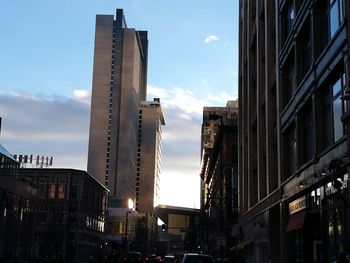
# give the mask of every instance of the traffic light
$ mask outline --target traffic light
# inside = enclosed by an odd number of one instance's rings
[[[166,232],[166,225],[164,224],[162,224],[161,229],[162,232]]]

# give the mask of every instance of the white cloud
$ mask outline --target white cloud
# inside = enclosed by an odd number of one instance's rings
[[[29,94],[15,93],[8,95],[0,94],[0,111],[3,118],[2,132],[0,141],[11,153],[24,154],[45,155],[54,157],[54,166],[82,169],[86,168],[91,90],[87,89],[77,89],[72,94],[72,98],[34,96]],[[189,89],[177,87],[168,88],[153,86],[148,86],[148,96],[159,97],[164,115],[166,124],[163,128],[162,174],[161,178],[162,186],[161,203],[176,205],[186,204],[186,206],[193,207],[194,203],[198,205],[199,192],[200,138],[202,120],[203,106],[225,106],[229,97],[227,93],[221,92],[214,94],[196,94]],[[177,191],[168,190],[174,183],[181,183],[185,193],[180,201]],[[175,187],[171,189],[179,189]]]
[[[89,105],[74,98],[50,97],[49,98],[20,93],[12,93],[9,95],[0,95],[0,112],[3,119],[0,143],[4,145],[11,154],[22,154],[45,155],[54,157],[54,167],[61,167],[86,169],[86,160],[89,120]]]
[[[206,37],[204,41],[204,43],[210,43],[210,42],[219,40],[219,38],[215,35],[210,35]]]
[[[91,89],[80,89],[78,90],[74,90],[73,95],[75,99],[81,102],[88,104],[90,104],[91,100]]]
[[[189,116],[192,114],[202,115],[203,107],[208,106],[225,106],[227,101],[228,100],[233,99],[225,92],[221,92],[215,95],[211,94],[196,94],[189,89],[176,87],[170,88],[164,88],[153,86],[148,86],[149,95],[158,96],[160,99],[163,110],[169,108],[173,110],[175,109],[179,110],[180,109]]]
[[[18,92],[12,92],[10,93],[13,97],[24,98],[22,99],[33,100],[38,101],[39,99],[38,97],[30,94],[26,94]]]
[[[147,90],[148,95],[152,95],[151,97],[165,98],[167,95],[167,93],[165,89],[160,88],[153,86],[149,86],[148,85]],[[152,100],[151,98],[148,99]]]
[[[214,95],[210,94],[207,94],[207,96],[208,100],[214,103],[216,102],[217,103],[227,102],[229,100],[233,100],[232,96],[231,96],[226,92],[219,92],[219,93]]]

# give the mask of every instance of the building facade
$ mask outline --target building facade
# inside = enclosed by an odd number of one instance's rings
[[[165,224],[158,225],[158,232],[156,246],[158,255],[175,254],[182,254],[185,252],[194,252],[200,250],[200,238],[199,234],[200,228],[200,209],[195,209],[164,205],[160,205],[155,208],[160,219]]]
[[[136,189],[136,211],[143,213],[153,213],[154,208],[159,204],[159,190],[161,167],[162,137],[162,127],[165,123],[163,113],[161,107],[159,98],[156,98],[152,101],[143,101],[140,106],[138,148],[137,170]]]
[[[146,100],[147,64],[148,40],[146,31],[139,31],[127,27],[122,9],[117,9],[115,18],[111,15],[97,15],[96,22],[94,57],[90,125],[87,171],[110,190],[109,195],[115,197],[126,200],[131,199],[135,202],[136,188],[138,121],[140,101]]]
[[[249,1],[241,0],[240,5],[239,110],[240,122],[239,134],[240,144],[239,148],[240,202],[241,213],[240,222],[242,237],[240,253],[250,262],[262,262],[266,259],[282,258],[284,262],[329,262],[340,253],[350,253],[349,243],[350,239],[348,174],[349,164],[349,89],[349,1],[338,0],[322,1],[279,0],[275,1]]]
[[[65,262],[90,262],[90,260],[98,257],[100,248],[104,241],[104,226],[106,218],[106,203],[108,194],[108,190],[94,178],[84,171],[72,169],[47,168],[23,168],[19,170],[19,177],[26,181],[38,186],[37,200],[35,208],[35,218],[36,222],[35,235],[35,239],[33,243],[35,258],[39,258],[45,260],[62,260]]]
[[[0,261],[5,262],[23,262],[34,258],[35,254],[33,245],[35,242],[35,221],[34,212],[37,194],[37,187],[30,183],[22,181],[18,176],[18,170],[20,165],[2,145],[0,145]]]
[[[237,173],[238,151],[238,105],[237,101],[228,101],[226,107],[204,107],[203,112],[203,120],[201,136],[201,170],[200,174],[201,182],[201,225],[200,230],[201,236],[200,240],[202,249],[211,253],[219,258],[228,257],[230,253],[228,249],[237,243],[234,231],[237,227],[238,211],[238,177]]]
[[[108,204],[108,215],[106,233],[107,240],[126,251],[133,248],[138,248],[144,251],[149,250],[157,219],[153,209],[159,202],[159,183],[161,159],[161,135],[162,127],[165,123],[159,99],[152,101],[146,101],[148,41],[146,31],[139,31],[127,27],[122,9],[117,9],[116,16],[110,15],[97,15],[96,24],[93,78],[91,106],[88,165],[87,171],[110,190]]]

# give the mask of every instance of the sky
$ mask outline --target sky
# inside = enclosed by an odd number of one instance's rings
[[[53,156],[53,167],[72,168],[86,170],[90,111],[95,25],[96,14],[114,14],[117,8],[124,9],[127,26],[139,30],[147,30],[149,41],[147,98],[152,101],[155,96],[160,98],[166,124],[163,128],[163,142],[160,204],[199,208],[200,182],[199,178],[200,160],[200,137],[203,107],[208,106],[226,106],[226,101],[238,98],[238,0],[178,0],[174,1],[152,0],[1,0],[0,5],[2,12],[0,19],[0,115],[2,119],[0,142],[11,154],[27,154]]]

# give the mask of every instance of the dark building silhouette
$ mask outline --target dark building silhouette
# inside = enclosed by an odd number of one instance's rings
[[[34,256],[43,260],[70,262],[85,262],[94,258],[98,255],[101,246],[104,242],[104,228],[106,213],[106,205],[108,190],[94,178],[84,171],[72,169],[50,168],[21,168],[18,175],[25,181],[37,185],[38,189],[37,200],[35,208],[35,219],[36,223],[35,232],[35,239],[33,243]]]
[[[248,262],[265,262],[269,259],[281,258],[285,262],[329,262],[341,252],[350,253],[350,220],[348,180],[349,158],[349,75],[349,22],[350,2],[341,0],[323,1],[302,0],[253,1],[241,0],[239,22],[239,180],[240,204],[240,246],[236,248],[237,254]]]
[[[157,240],[155,244],[156,250],[159,255],[174,254],[183,254],[185,251],[190,252],[198,251],[198,247],[200,244],[199,240],[200,222],[200,210],[196,209],[172,206],[164,205],[160,205],[156,207],[156,209],[158,215],[164,224],[158,225],[158,233]]]
[[[30,183],[25,182],[18,178],[18,174],[19,164],[5,148],[0,144],[0,262],[14,262],[20,260],[28,260],[34,257],[33,244],[35,242],[34,233],[35,228],[34,219],[34,211],[37,191],[37,187]]]
[[[230,253],[229,248],[233,246],[237,243],[237,236],[233,230],[237,228],[238,210],[238,177],[237,173],[238,157],[238,105],[237,101],[228,101],[226,107],[204,107],[203,112],[203,119],[201,137],[201,169],[200,173],[201,183],[201,198],[200,246],[203,250],[209,252],[219,258],[228,257]]]

